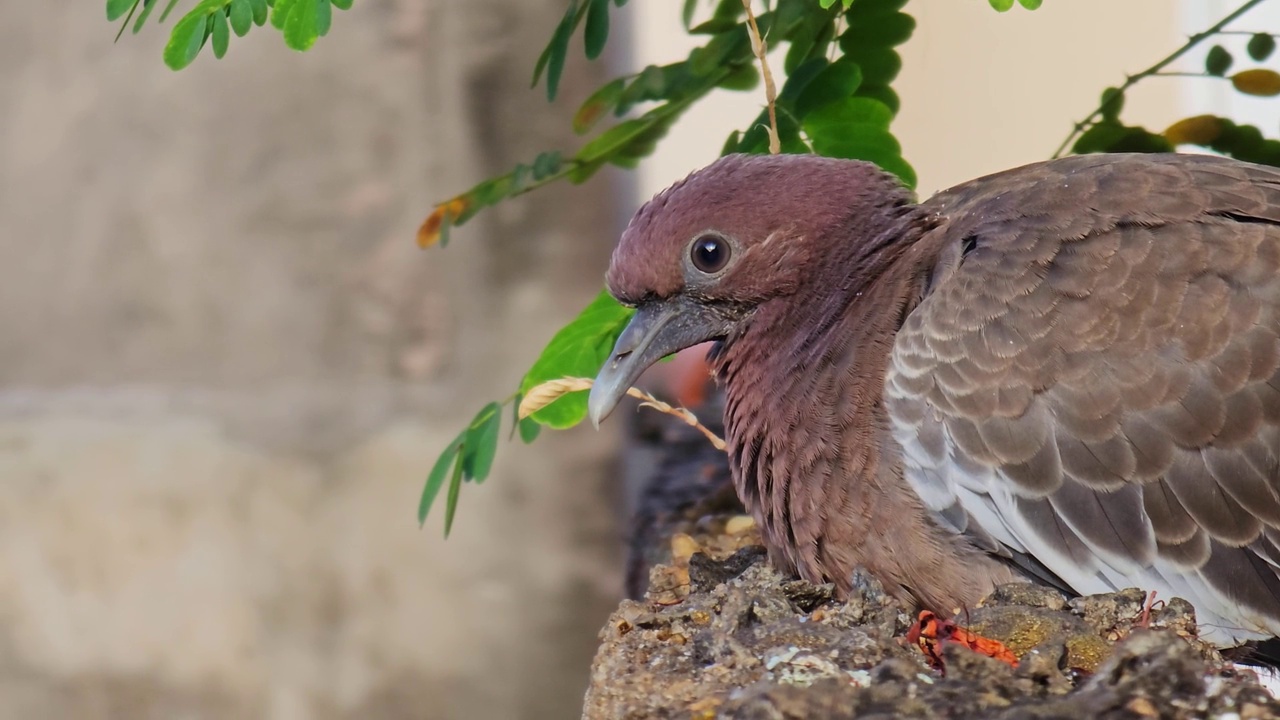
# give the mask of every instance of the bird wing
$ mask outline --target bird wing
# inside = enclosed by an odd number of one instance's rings
[[[1280,208],[1280,170],[1205,156],[1112,155],[1071,158],[982,178],[935,197],[922,206],[936,225],[921,241],[940,248],[925,295],[905,321],[892,350],[884,400],[907,480],[944,525],[1032,557],[1083,595],[1135,586],[1191,600],[1208,639],[1225,644],[1280,633]]]

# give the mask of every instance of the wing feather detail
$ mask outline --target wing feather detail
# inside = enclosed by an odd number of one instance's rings
[[[1205,157],[1097,156],[1030,167],[978,180],[939,195],[925,204],[939,224],[924,241],[938,243],[942,257],[927,294],[903,324],[892,351],[884,399],[908,481],[949,526],[1032,556],[1081,593],[1133,586],[1184,596],[1198,606],[1208,636],[1224,643],[1280,634],[1280,270],[1280,170]]]

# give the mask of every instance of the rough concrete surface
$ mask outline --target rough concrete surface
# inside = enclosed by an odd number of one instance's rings
[[[1026,585],[1002,587],[979,607],[957,614],[954,620],[982,637],[1000,641],[1019,658],[1015,666],[975,652],[960,642],[941,643],[933,668],[923,652],[905,639],[914,618],[910,608],[886,596],[873,578],[860,578],[855,595],[841,602],[832,597],[833,588],[784,578],[771,568],[753,533],[716,528],[712,521],[704,534],[674,536],[672,564],[654,566],[645,599],[624,601],[604,627],[582,715],[589,720],[633,720],[660,718],[795,720],[829,718],[1141,718],[1258,720],[1280,716],[1280,706],[1249,672],[1234,668],[1194,637],[1195,615],[1189,603],[1176,599],[1151,609],[1143,627],[1144,592],[1135,590],[1067,601],[1055,591]]]
[[[422,481],[436,454],[484,402],[506,395],[552,331],[595,294],[617,227],[608,177],[586,188],[551,189],[506,205],[457,232],[448,251],[420,252],[412,234],[434,202],[546,149],[570,146],[568,101],[548,111],[542,91],[528,91],[529,68],[564,8],[560,1],[366,1],[335,17],[332,32],[305,55],[287,51],[274,29],[255,29],[218,62],[207,52],[180,74],[162,67],[160,52],[171,23],[114,43],[100,3],[57,1],[7,5],[0,31],[0,345],[0,718],[559,718],[578,712],[596,632],[620,586],[613,517],[603,471],[610,444],[605,436],[549,436],[534,450],[505,445],[487,487],[464,493],[453,539],[441,541],[439,516],[419,531],[414,516]],[[595,85],[603,66],[574,63],[562,92],[572,99]]]
[[[832,585],[815,585],[782,576],[771,567],[754,523],[723,497],[726,459],[690,428],[663,420],[649,436],[671,449],[640,493],[632,547],[632,579],[644,567],[648,581],[642,598],[624,600],[603,627],[582,714],[586,720],[634,720],[661,718],[792,720],[838,718],[1144,718],[1250,720],[1280,717],[1280,706],[1249,671],[1226,664],[1217,650],[1197,640],[1194,608],[1181,598],[1168,598],[1152,604],[1140,589],[1069,599],[1055,590],[1024,583],[1003,586],[977,607],[960,610],[950,619],[966,630],[1007,647],[1011,664],[974,652],[960,640],[930,646],[931,658],[907,638],[917,617],[912,606],[887,596],[873,577],[857,576],[853,596],[839,601]]]

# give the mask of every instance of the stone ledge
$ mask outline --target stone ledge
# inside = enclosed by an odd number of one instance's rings
[[[680,491],[667,496],[655,482],[645,489],[633,539],[633,580],[646,567],[649,583],[643,599],[624,600],[603,628],[584,707],[583,718],[850,718],[854,717],[973,718],[1048,718],[1133,717],[1254,719],[1280,717],[1280,706],[1249,672],[1226,663],[1216,650],[1196,640],[1193,608],[1178,598],[1152,610],[1146,629],[1137,626],[1146,596],[1138,590],[1068,600],[1055,591],[1030,585],[1006,586],[955,620],[975,632],[1005,642],[1021,659],[1016,668],[953,643],[944,647],[945,676],[929,667],[922,653],[904,640],[914,610],[885,595],[873,579],[862,577],[852,598],[837,602],[830,588],[781,577],[770,565],[753,527],[724,506],[723,456],[683,442],[675,430],[675,456],[665,459],[655,481],[674,483]],[[701,501],[688,491],[693,484],[706,491]]]

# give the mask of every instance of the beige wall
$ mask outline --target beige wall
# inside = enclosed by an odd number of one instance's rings
[[[99,0],[8,4],[0,31],[0,334],[0,718],[562,718],[577,712],[598,629],[619,593],[614,524],[604,468],[610,438],[596,434],[554,435],[534,448],[506,446],[486,487],[466,489],[453,539],[442,542],[439,515],[420,531],[415,518],[418,495],[435,455],[485,401],[508,393],[552,331],[597,292],[613,230],[609,185],[547,191],[508,205],[458,232],[448,251],[420,252],[412,236],[431,203],[543,149],[571,144],[567,105],[548,111],[542,92],[528,90],[528,70],[563,8],[561,1],[395,0],[357,3],[307,55],[287,51],[275,30],[255,30],[219,62],[207,53],[180,74],[161,66],[162,29],[114,43]],[[566,87],[595,86],[600,68],[574,63]]]

